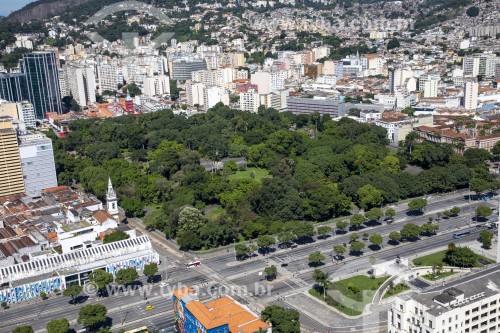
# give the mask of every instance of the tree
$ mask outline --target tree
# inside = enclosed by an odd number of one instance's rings
[[[492,244],[492,240],[493,236],[492,233],[488,232],[487,230],[482,230],[479,235],[479,239],[485,249],[490,249]]]
[[[269,248],[270,246],[275,244],[276,240],[273,236],[267,235],[262,235],[257,238],[257,246],[261,249],[265,250],[265,252],[269,252]]]
[[[70,285],[72,286],[68,286],[63,292],[63,296],[72,298],[71,299],[70,302],[73,303],[74,303],[75,299],[80,295],[83,289],[83,287],[79,285]]]
[[[47,294],[46,293],[42,291],[41,293],[40,291],[40,295],[39,295],[42,300],[45,300],[47,298]]]
[[[236,257],[240,259],[244,257],[248,256],[252,253],[251,248],[244,244],[237,244],[235,247],[235,253]]]
[[[377,234],[374,234],[369,237],[369,242],[378,247],[383,243],[383,237],[381,235]]]
[[[127,239],[130,237],[128,234],[121,230],[117,230],[105,235],[103,239],[103,243],[106,244],[110,243]]]
[[[140,88],[133,82],[131,83],[130,83],[126,86],[125,91],[129,93],[131,97],[134,97],[142,94],[142,92]]]
[[[268,280],[273,280],[276,278],[277,274],[277,269],[275,265],[271,265],[271,266],[266,267],[264,271]]]
[[[326,290],[328,286],[329,282],[329,278],[328,274],[325,273],[319,269],[315,269],[312,275],[315,282],[322,288],[324,298],[326,295]]]
[[[7,302],[3,301],[0,303],[0,306],[4,309],[6,309],[8,306]]]
[[[62,318],[60,319],[52,320],[47,323],[46,327],[47,333],[67,333],[69,330],[70,325],[69,324],[68,320],[66,318]]]
[[[265,308],[261,313],[261,317],[263,320],[272,324],[273,333],[300,333],[300,326],[299,317],[300,315],[298,311],[294,309],[286,309],[282,307],[275,305],[270,305]]]
[[[284,232],[280,234],[279,233],[278,240],[281,243],[287,243],[292,241],[296,239],[296,236],[290,232]]]
[[[105,287],[110,284],[113,280],[114,279],[112,274],[107,272],[102,269],[98,269],[93,271],[88,275],[88,277],[90,282],[94,284],[97,289],[99,294],[101,294]]]
[[[454,247],[448,249],[445,256],[444,261],[450,265],[460,267],[473,267],[477,262],[477,256],[470,248],[466,247],[458,247],[454,246]]]
[[[31,326],[26,325],[22,326],[19,326],[15,328],[12,332],[13,333],[34,333],[33,327]]]
[[[350,252],[356,255],[360,254],[363,250],[365,248],[365,244],[363,242],[355,241],[350,244]]]
[[[345,252],[346,250],[344,246],[340,245],[337,245],[333,247],[333,251],[339,256],[342,256]]]
[[[107,310],[105,306],[100,304],[92,304],[83,306],[80,310],[77,322],[83,326],[90,330],[94,330],[105,323],[107,319]]]
[[[385,212],[385,216],[390,217],[388,218],[393,218],[396,214],[396,212],[394,208],[388,208]]]
[[[320,238],[325,238],[327,234],[329,234],[331,231],[331,227],[327,226],[321,226],[317,228],[317,232]]]
[[[360,188],[357,192],[359,205],[364,209],[367,209],[376,206],[380,206],[383,201],[383,191],[376,189],[372,184],[367,184]]]
[[[422,211],[422,210],[427,204],[427,200],[422,198],[416,198],[412,200],[408,203],[409,212],[410,211]]]
[[[136,269],[132,267],[127,268],[119,270],[116,275],[116,283],[123,285],[130,284],[137,280],[139,276]]]
[[[381,209],[379,208],[371,208],[367,213],[366,211],[365,216],[368,220],[377,221],[384,215]]]
[[[480,205],[476,210],[476,215],[479,217],[486,218],[492,214],[492,209],[485,205]]]
[[[325,256],[319,251],[315,251],[311,253],[308,258],[309,262],[312,266],[316,266],[320,264],[325,258]]]
[[[148,279],[148,282],[151,281],[158,271],[158,267],[157,263],[152,263],[144,265],[144,275],[146,275]]]
[[[366,218],[363,215],[359,214],[355,214],[351,216],[350,220],[350,224],[352,228],[356,230],[365,222],[366,222]]]
[[[479,15],[480,11],[480,9],[479,8],[475,6],[471,6],[466,10],[466,14],[470,17],[477,17]]]
[[[461,211],[461,208],[459,207],[455,207],[457,206],[453,207],[454,208],[450,209],[450,213],[454,216],[458,215]]]
[[[389,50],[400,47],[400,43],[398,39],[396,38],[394,38],[390,40],[387,44],[387,50]]]
[[[144,214],[144,206],[143,202],[137,199],[133,198],[123,198],[120,202],[120,207],[124,210],[127,217],[142,217]]]
[[[402,238],[400,233],[395,231],[391,232],[390,231],[389,238],[389,239],[393,241],[394,242],[399,243],[401,241],[401,237]]]
[[[435,234],[439,228],[439,226],[434,224],[429,223],[421,226],[421,235],[431,236]]]
[[[349,239],[352,243],[352,241],[357,241],[355,240],[359,239],[359,235],[357,233],[353,233],[349,235]]]
[[[314,234],[314,228],[312,224],[308,223],[298,223],[293,229],[292,231],[298,239],[302,241],[307,238],[312,237]]]
[[[340,221],[336,223],[336,227],[340,232],[344,232],[347,227],[349,226],[349,223],[345,221]]]
[[[408,223],[401,229],[400,234],[402,239],[411,240],[417,239],[421,232],[421,227],[417,225],[412,223]]]

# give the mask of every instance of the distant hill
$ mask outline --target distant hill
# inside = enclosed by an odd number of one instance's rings
[[[23,23],[28,22],[32,20],[38,20],[47,18],[51,16],[55,16],[60,14],[64,12],[73,7],[81,5],[86,3],[91,0],[40,0],[29,4],[21,9],[10,14],[8,17],[10,19],[19,21]]]

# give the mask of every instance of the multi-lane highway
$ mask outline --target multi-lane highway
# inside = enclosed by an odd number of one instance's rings
[[[126,294],[120,293],[111,296],[99,298],[92,296],[80,304],[74,305],[69,304],[69,299],[61,296],[13,306],[9,309],[0,311],[1,331],[9,332],[21,322],[33,326],[37,332],[42,332],[48,320],[65,317],[70,321],[74,329],[81,328],[76,322],[79,310],[83,305],[97,303],[104,304],[108,309],[108,315],[115,330],[122,328],[128,329],[145,325],[154,330],[173,327],[173,305],[168,291],[178,286],[201,286],[200,299],[210,298],[212,293],[227,292],[243,303],[247,304],[252,310],[258,311],[267,303],[279,303],[289,307],[286,296],[290,296],[308,289],[313,283],[311,269],[308,265],[308,257],[311,252],[318,250],[327,256],[325,264],[320,268],[334,278],[355,272],[366,272],[371,262],[393,261],[396,256],[411,257],[419,253],[445,246],[450,242],[454,231],[460,228],[474,228],[472,217],[475,208],[485,201],[473,201],[469,207],[463,192],[431,198],[423,216],[406,216],[406,204],[398,205],[394,224],[383,223],[357,231],[360,235],[366,232],[370,235],[376,232],[384,237],[384,245],[382,249],[374,251],[367,247],[363,255],[358,257],[346,254],[344,260],[340,263],[333,261],[330,255],[334,245],[348,243],[350,234],[336,235],[291,249],[279,249],[266,256],[261,255],[242,261],[236,261],[233,249],[218,251],[208,255],[186,254],[178,251],[159,234],[147,232],[137,220],[130,224],[140,232],[149,234],[154,247],[160,254],[162,261],[160,272],[164,279],[168,276],[169,286],[149,285],[142,276],[141,281],[149,289],[147,301],[140,292]],[[430,237],[422,237],[419,241],[411,243],[402,243],[396,246],[387,244],[388,234],[392,231],[399,231],[405,223],[411,222],[420,225],[428,222],[428,217],[457,205],[462,208],[462,213],[457,217],[435,221],[440,227],[437,235]],[[304,314],[301,320],[303,326],[317,332],[331,330]],[[264,267],[274,264],[279,267],[278,278],[274,281],[266,281],[263,275]],[[343,331],[358,327],[360,322],[350,321],[338,315],[338,322],[345,323],[345,330],[335,327],[334,331]],[[203,267],[187,269],[184,264],[196,257],[200,259]],[[459,242],[470,241],[477,237],[478,230],[474,230],[470,236],[460,239]],[[145,310],[146,305],[154,305],[156,309],[149,311]],[[488,201],[489,206],[497,205],[495,201]],[[220,284],[214,289],[207,284]]]

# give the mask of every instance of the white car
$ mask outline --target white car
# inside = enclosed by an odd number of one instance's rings
[[[160,287],[166,287],[168,284],[166,282],[162,282],[161,284],[160,282]]]

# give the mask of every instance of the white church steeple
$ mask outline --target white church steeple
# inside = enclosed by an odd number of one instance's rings
[[[107,212],[113,216],[114,218],[118,220],[118,202],[117,198],[116,193],[112,185],[111,179],[109,177],[108,183],[108,187],[106,197]]]

